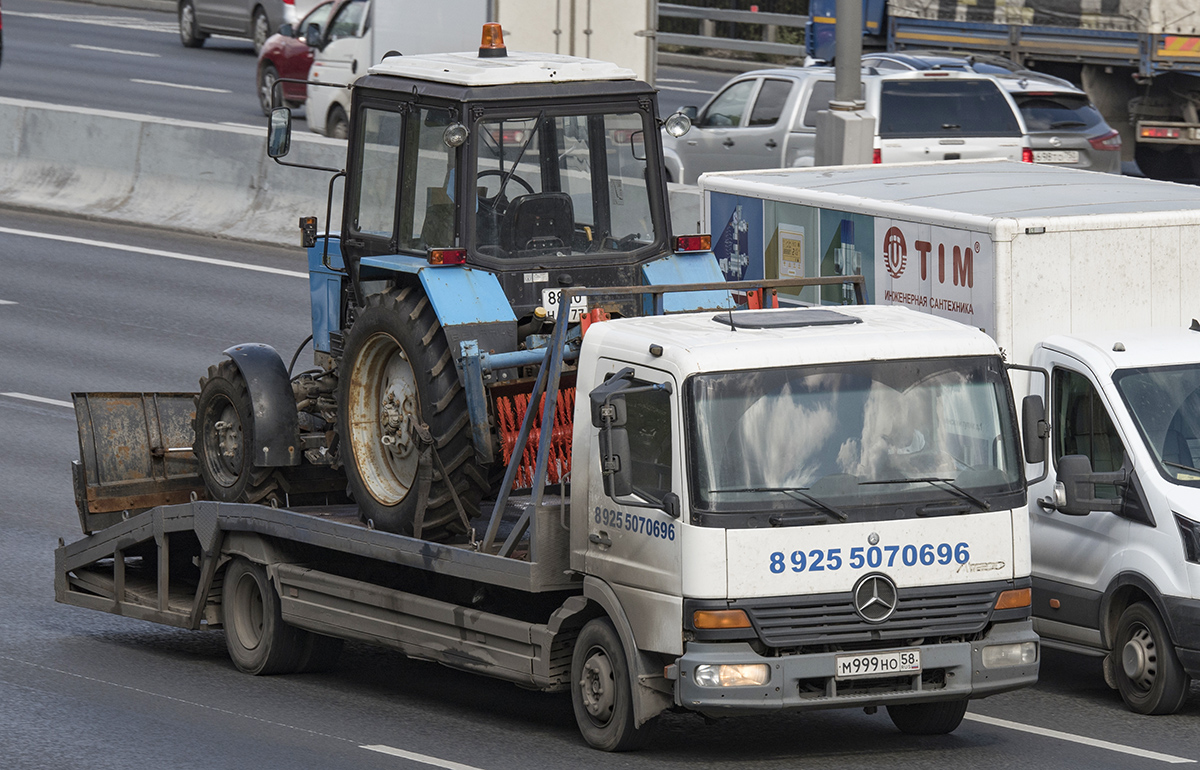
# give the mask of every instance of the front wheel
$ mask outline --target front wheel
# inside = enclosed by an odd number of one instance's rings
[[[347,116],[343,108],[336,104],[330,109],[326,124],[326,135],[332,138],[341,139],[348,139],[349,124]]]
[[[962,723],[969,702],[965,699],[939,702],[896,705],[887,706],[888,715],[901,732],[912,735],[939,735],[951,733]]]
[[[199,31],[194,6],[192,0],[181,0],[178,11],[179,31],[182,45],[189,48],[201,47],[208,36]]]
[[[592,747],[606,751],[625,751],[643,746],[651,731],[650,725],[635,726],[631,679],[624,649],[614,626],[607,617],[590,620],[583,628],[576,642],[571,665],[571,697],[577,724],[584,738]]]
[[[1166,628],[1154,607],[1144,601],[1130,606],[1123,612],[1119,621],[1112,654],[1115,658],[1113,667],[1121,697],[1132,711],[1143,714],[1173,714],[1181,708],[1188,695],[1190,679],[1180,663]]]
[[[234,362],[226,360],[209,368],[207,377],[200,379],[201,390],[196,402],[196,414],[193,424],[195,436],[193,450],[198,462],[200,475],[210,496],[218,501],[251,503],[261,501],[278,488],[278,476],[275,468],[255,466],[253,448],[255,444],[254,412],[245,378]]]
[[[277,105],[278,99],[275,93],[276,86],[279,76],[276,67],[271,64],[263,63],[259,76],[259,97],[261,109],[264,115],[269,117],[273,108]]]

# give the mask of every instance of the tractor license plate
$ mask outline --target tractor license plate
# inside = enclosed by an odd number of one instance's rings
[[[562,290],[542,289],[542,305],[551,317],[557,319],[560,313],[560,306],[562,302]],[[577,323],[588,311],[587,301],[588,297],[576,297],[572,299],[568,323]]]
[[[920,650],[907,650],[844,655],[840,655],[835,658],[836,671],[835,678],[840,679],[879,677],[916,673],[922,671]]]
[[[1062,151],[1063,150],[1049,151],[1041,151],[1035,150],[1033,153],[1035,163],[1079,163],[1079,152],[1074,150]]]

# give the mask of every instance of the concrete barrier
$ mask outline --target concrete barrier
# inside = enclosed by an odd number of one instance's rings
[[[0,183],[0,204],[279,245],[298,244],[298,217],[317,214],[323,228],[330,174],[276,164],[265,153],[266,129],[210,124],[13,99],[0,98]],[[346,142],[296,130],[288,160],[328,167],[345,168]],[[696,233],[701,216],[698,188],[671,184],[670,203],[675,233]],[[341,180],[334,189],[333,228],[337,229],[341,220]]]

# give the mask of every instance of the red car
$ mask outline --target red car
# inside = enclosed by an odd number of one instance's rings
[[[267,39],[259,55],[257,69],[258,94],[263,113],[269,116],[272,106],[280,106],[280,94],[273,94],[276,81],[280,78],[306,79],[313,60],[313,50],[305,41],[306,30],[314,24],[322,33],[334,5],[334,0],[327,0],[316,6],[294,27],[285,23],[278,33]],[[293,108],[304,105],[306,97],[306,86],[302,83],[286,83],[282,84],[282,101]]]

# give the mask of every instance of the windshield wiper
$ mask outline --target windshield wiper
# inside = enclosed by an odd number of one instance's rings
[[[774,492],[786,494],[796,499],[807,502],[829,516],[843,522],[848,520],[847,514],[827,503],[807,493],[807,488],[775,488],[760,487],[756,488],[747,488],[712,490],[712,493],[755,492],[753,493]],[[773,527],[786,523],[786,514],[778,514],[770,517],[769,521]]]
[[[927,483],[933,485],[938,483],[945,484],[948,490],[965,500],[969,501],[982,510],[990,510],[992,506],[988,502],[972,494],[956,484],[952,480],[938,477],[919,477],[915,478],[904,478],[866,481],[859,482],[860,485],[873,485],[907,483]]]
[[[1200,474],[1200,469],[1171,461],[1161,460],[1162,464],[1168,466],[1187,471],[1196,472],[1194,473]]]

